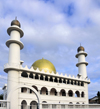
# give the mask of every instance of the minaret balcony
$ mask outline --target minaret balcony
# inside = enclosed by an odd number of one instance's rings
[[[86,64],[87,67],[88,63],[89,62],[80,62],[76,64],[77,68],[80,64]]]
[[[6,73],[10,70],[14,70],[12,69],[16,70],[19,70],[20,66],[20,64],[14,64],[16,63],[8,64],[8,63],[4,65],[4,70]]]
[[[15,43],[19,45],[21,50],[22,49],[23,49],[24,46],[22,42],[17,40],[11,40],[11,39],[7,41],[6,44],[8,48],[11,43]]]

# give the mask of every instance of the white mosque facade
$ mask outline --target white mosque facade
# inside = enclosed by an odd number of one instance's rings
[[[53,64],[49,61],[43,58],[34,62],[30,69],[26,66],[24,67],[22,66],[23,62],[23,61],[20,60],[20,50],[23,49],[24,45],[23,44],[20,40],[20,38],[22,38],[24,34],[20,27],[20,24],[18,20],[14,20],[11,22],[11,26],[7,29],[7,32],[10,37],[10,38],[6,43],[6,44],[9,49],[9,56],[8,63],[4,65],[4,71],[8,74],[7,81],[7,86],[6,84],[3,88],[4,92],[4,100],[6,100],[10,101],[10,109],[26,109],[26,106],[30,106],[30,109],[31,109],[31,105],[35,104],[48,103],[53,103],[72,104],[88,104],[88,85],[90,82],[90,81],[87,76],[86,67],[89,64],[85,61],[85,57],[87,56],[87,54],[82,46],[80,46],[77,50],[76,58],[78,58],[78,62],[76,65],[78,68],[78,74],[75,78],[75,76],[68,75],[66,73],[65,75],[57,73],[55,68]],[[41,105],[38,106],[41,108]]]

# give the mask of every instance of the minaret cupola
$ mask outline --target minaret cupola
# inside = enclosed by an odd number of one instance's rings
[[[19,27],[21,27],[21,26],[20,22],[16,19],[11,22],[11,26],[15,25]]]

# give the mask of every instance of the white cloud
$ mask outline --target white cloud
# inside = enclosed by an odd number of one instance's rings
[[[24,43],[25,47],[21,52],[21,59],[25,61],[24,65],[26,64],[30,67],[34,61],[43,57],[51,61],[55,66],[58,72],[66,73],[74,75],[77,75],[78,71],[78,70],[75,66],[76,62],[77,64],[77,59],[75,58],[76,50],[80,43],[84,46],[86,51],[89,54],[86,60],[89,62],[89,66],[87,67],[88,75],[92,82],[91,85],[92,85],[94,80],[98,83],[97,79],[98,79],[99,74],[100,58],[100,50],[99,52],[100,46],[100,30],[99,32],[100,25],[99,21],[100,17],[100,10],[99,1],[93,0],[54,0],[50,0],[46,2],[43,0],[16,0],[18,1],[10,0],[6,0],[6,2],[2,1],[0,1],[0,14],[1,12],[0,21],[0,26],[1,24],[0,33],[0,49],[1,47],[0,54],[0,70],[1,74],[6,76],[6,75],[3,71],[3,66],[8,60],[8,50],[9,50],[4,44],[10,37],[7,35],[6,30],[10,24],[11,20],[13,20],[15,16],[17,16],[19,21],[21,22],[22,28],[25,34],[23,38],[20,40]],[[90,90],[89,93],[89,97],[93,96],[98,89],[94,89],[96,90]],[[91,89],[90,85],[89,88]]]

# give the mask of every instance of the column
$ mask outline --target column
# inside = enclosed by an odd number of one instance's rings
[[[81,86],[81,82],[79,82],[79,86]]]
[[[76,81],[76,85],[78,85],[78,81]]]
[[[69,80],[69,84],[71,84],[71,80]]]
[[[39,79],[40,81],[40,76],[42,76],[38,74]]]
[[[33,74],[33,79],[35,79],[35,75],[37,74]]]
[[[50,76],[48,76],[48,81],[50,81]]]
[[[53,83],[55,78],[56,77],[53,77]]]
[[[75,81],[73,81],[73,85],[75,85]]]
[[[59,82],[59,78],[57,78],[58,84]]]
[[[62,84],[64,79],[60,79],[62,80]]]
[[[27,71],[28,79],[30,74],[29,72],[28,72]]]
[[[57,96],[60,96],[60,92],[57,92]]]
[[[67,81],[68,81],[66,78],[66,83],[67,85]]]
[[[45,75],[43,75],[43,79],[45,82]]]
[[[50,95],[50,91],[48,91],[48,95]]]

